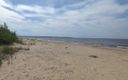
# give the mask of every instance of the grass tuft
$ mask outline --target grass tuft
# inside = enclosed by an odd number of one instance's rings
[[[9,60],[7,59],[12,58],[14,53],[19,51],[21,49],[10,47],[8,47],[6,46],[2,48],[0,52],[0,68],[3,62],[3,60]]]
[[[4,47],[2,51],[3,54],[8,55],[13,55],[16,51],[16,49],[11,47]]]
[[[1,57],[0,59],[0,68],[2,64],[3,63]]]

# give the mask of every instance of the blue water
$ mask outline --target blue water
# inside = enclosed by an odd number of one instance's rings
[[[31,38],[35,39],[44,40],[59,41],[70,43],[76,43],[88,45],[93,45],[107,47],[128,47],[128,39],[112,39],[98,38],[78,38],[64,37],[36,37],[38,36],[32,37],[33,36],[29,37],[31,36],[27,37],[27,38]]]

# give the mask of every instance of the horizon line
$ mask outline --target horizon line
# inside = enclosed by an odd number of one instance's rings
[[[18,37],[29,37],[42,38],[40,37],[47,38],[75,38],[88,39],[128,39],[128,38],[113,38],[103,37],[105,38],[101,37],[76,37],[64,36],[38,36],[26,35],[18,35]]]

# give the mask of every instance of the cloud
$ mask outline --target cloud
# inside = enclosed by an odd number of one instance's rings
[[[1,6],[11,7],[12,6],[8,4],[4,1],[6,0],[0,0],[0,6]]]
[[[43,7],[35,5],[28,5],[30,6],[24,5],[17,5],[16,8],[17,11],[22,12],[28,11],[29,12],[38,13],[42,14],[40,13],[48,13],[49,14],[54,13],[54,8],[48,7]]]
[[[63,7],[68,5],[75,4],[75,3],[78,3],[86,0],[38,0],[37,2],[36,0],[11,0],[12,3],[16,5],[19,5],[19,4],[25,4],[25,5],[39,5],[39,6],[49,6],[50,7],[60,8],[60,7]],[[87,0],[86,1],[87,1]]]
[[[60,4],[57,3],[58,0],[52,1],[54,0],[48,0],[47,4],[50,4],[48,5],[38,5],[33,3],[28,5],[24,4],[15,4],[15,5],[10,2],[10,3],[5,2],[5,0],[0,0],[0,11],[2,11],[2,13],[0,13],[0,21],[4,21],[10,23],[8,24],[12,26],[10,28],[17,31],[19,33],[17,34],[26,35],[37,35],[56,36],[63,36],[82,37],[100,37],[119,38],[128,38],[127,33],[128,35],[128,33],[126,30],[128,29],[127,24],[128,26],[127,20],[128,22],[128,17],[122,17],[125,13],[125,16],[127,16],[128,6],[128,5],[126,5],[118,4],[118,2],[114,0],[83,0],[79,1],[77,0],[73,3],[72,1],[74,0],[68,1],[62,0],[59,2]],[[56,6],[51,6],[51,4],[57,5]],[[58,6],[61,5],[61,7]]]
[[[122,37],[121,33],[122,34],[124,34],[126,38],[128,33],[124,32],[124,29],[127,29],[127,18],[119,18],[115,17],[119,14],[123,14],[127,9],[128,11],[128,6],[126,5],[120,5],[111,0],[112,1],[100,0],[99,1],[85,5],[83,8],[74,10],[70,10],[70,9],[66,11],[60,15],[54,18],[49,19],[44,22],[45,25],[46,23],[49,28],[50,26],[51,32],[53,31],[51,30],[55,30],[56,36],[57,34],[64,35],[64,33],[67,37],[70,33],[70,35],[76,37],[74,36],[81,37],[109,37],[113,38],[117,37],[121,37],[124,38],[124,36]],[[52,36],[53,33],[51,33]],[[78,32],[77,34],[75,33]]]
[[[13,11],[6,8],[6,7],[10,7],[11,9],[12,5],[8,4],[3,0],[0,0],[0,12],[1,10],[0,15],[0,21],[3,22],[7,22],[18,21],[16,22],[21,21],[24,19],[24,18],[25,17]]]

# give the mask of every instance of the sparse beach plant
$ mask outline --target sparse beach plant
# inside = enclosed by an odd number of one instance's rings
[[[16,51],[16,49],[11,47],[4,47],[2,51],[3,54],[8,55],[13,55]]]
[[[0,59],[0,68],[2,64],[3,63],[1,57]]]

